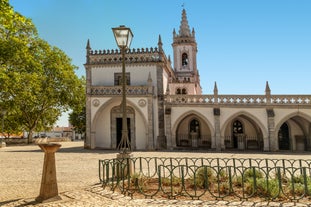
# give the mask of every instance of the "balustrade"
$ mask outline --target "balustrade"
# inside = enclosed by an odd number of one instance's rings
[[[92,87],[91,88],[91,95],[122,95],[122,86],[94,86]],[[126,94],[129,95],[147,95],[148,93],[148,86],[127,86],[126,89]]]
[[[271,95],[269,100],[266,95],[208,95],[168,95],[164,98],[166,102],[172,104],[201,104],[224,105],[269,105],[267,104],[274,105],[306,105],[311,106],[311,95]]]

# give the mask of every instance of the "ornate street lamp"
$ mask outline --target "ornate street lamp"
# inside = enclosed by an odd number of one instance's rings
[[[112,28],[116,42],[121,51],[122,57],[122,133],[121,140],[117,147],[118,150],[124,154],[126,154],[131,151],[131,146],[128,135],[127,117],[126,106],[126,86],[125,63],[125,51],[129,49],[133,36],[131,29],[126,27],[122,25],[116,28]]]

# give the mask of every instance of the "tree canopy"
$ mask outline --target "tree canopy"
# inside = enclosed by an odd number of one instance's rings
[[[35,26],[31,20],[14,11],[7,0],[0,0],[0,99],[0,111],[6,111],[5,118],[6,122],[5,131],[14,130],[18,131],[22,129],[28,131],[28,137],[30,142],[32,138],[32,132],[41,130],[53,125],[57,120],[61,113],[70,109],[75,108],[82,110],[81,105],[84,101],[85,97],[84,78],[79,78],[75,73],[77,67],[72,64],[70,58],[62,51],[58,48],[50,45],[44,40],[39,37]],[[16,124],[9,124],[10,122]]]

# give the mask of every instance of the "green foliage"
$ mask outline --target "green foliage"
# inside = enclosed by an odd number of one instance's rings
[[[243,174],[244,181],[245,180],[247,180],[257,178],[255,179],[263,178],[263,173],[260,171],[254,168],[250,168],[250,169],[245,170]]]
[[[293,176],[289,181],[286,186],[287,189],[286,190],[287,194],[288,192],[292,195],[299,196],[306,194],[304,195],[311,195],[311,178],[307,176],[305,177],[302,175],[298,176]]]
[[[140,173],[135,173],[131,175],[130,181],[131,185],[133,185],[137,187],[141,190],[143,190],[147,189],[147,184],[148,178],[142,174]]]
[[[85,133],[86,129],[86,116],[85,97],[85,93],[82,94],[84,94],[83,101],[79,102],[69,115],[69,120],[75,131],[81,134]],[[81,84],[85,87],[86,82],[85,77],[82,77],[80,80]]]
[[[0,82],[0,107],[6,110],[10,116],[11,121],[15,123],[13,126],[18,126],[29,132],[29,141],[31,141],[33,130],[39,131],[51,127],[57,120],[61,113],[72,108],[79,108],[85,99],[85,91],[83,82],[76,76],[75,71],[76,67],[71,64],[71,59],[62,51],[56,47],[51,46],[45,41],[38,37],[36,29],[31,20],[24,17],[12,9],[7,0],[1,0],[0,9]]]
[[[195,171],[194,175],[190,177],[190,180],[192,184],[193,182],[193,186],[201,188],[207,189],[209,185],[211,185],[216,179],[216,178],[212,169],[212,168],[204,166],[205,167],[200,167]]]
[[[164,186],[177,186],[181,185],[182,181],[181,183],[181,178],[180,178],[176,176],[173,175],[169,177],[163,177],[162,176],[161,181]]]

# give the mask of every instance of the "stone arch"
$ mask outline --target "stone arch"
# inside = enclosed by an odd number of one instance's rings
[[[276,143],[277,149],[280,149],[279,137],[278,137],[281,126],[285,123],[288,125],[289,129],[290,136],[289,141],[289,146],[288,150],[298,151],[302,151],[307,150],[310,148],[311,138],[311,117],[303,112],[296,111],[291,113],[290,113],[283,117],[275,126],[275,133]],[[303,134],[295,134],[296,131],[297,133],[297,129]]]
[[[107,122],[107,124],[111,125],[111,115],[110,113],[113,107],[119,106],[120,103],[121,105],[121,100],[123,100],[119,97],[113,97],[108,100],[104,103],[100,105],[98,110],[96,112],[92,120],[91,129],[91,143],[93,143],[94,147],[99,147],[94,145],[96,145],[96,130],[97,124],[100,120],[102,114],[104,110],[109,110],[109,114],[107,114],[109,117],[109,122]],[[143,118],[143,126],[146,133],[145,136],[147,140],[148,132],[148,123],[147,119],[144,115],[140,108],[134,103],[131,100],[127,99],[127,107],[133,107],[136,118],[138,115],[142,120]],[[109,137],[106,137],[106,139],[111,139],[111,127],[109,127],[109,131],[110,131]],[[111,143],[109,146],[105,146],[105,148],[111,148]],[[136,123],[134,123],[135,127],[136,129]]]
[[[289,113],[289,114],[282,118],[279,122],[275,124],[275,127],[276,131],[280,128],[283,123],[292,118],[296,116],[299,117],[303,118],[307,121],[311,122],[311,117],[308,115],[302,112],[297,111],[295,112]]]
[[[221,128],[221,136],[224,136],[224,133],[227,126],[230,123],[235,119],[240,116],[243,115],[246,117],[247,117],[254,121],[254,123],[258,125],[264,137],[268,137],[268,133],[267,129],[261,121],[256,117],[252,114],[248,112],[244,111],[240,111],[238,112],[233,114],[226,120]]]
[[[222,137],[221,143],[225,148],[242,149],[255,149],[260,150],[264,148],[264,145],[268,145],[268,132],[266,128],[262,122],[256,117],[252,114],[248,112],[244,111],[239,111],[239,112],[232,114],[224,123],[221,128],[221,139]],[[243,131],[237,132],[233,131],[234,125],[233,127],[234,121],[239,121],[243,126]]]
[[[199,112],[194,110],[189,110],[191,111],[188,111],[178,117],[173,125],[172,130],[172,134],[175,134],[176,128],[177,130],[178,125],[181,121],[182,120],[186,117],[190,115],[196,115],[201,118],[201,119],[205,121],[205,123],[209,126],[209,130],[210,129],[212,134],[214,134],[214,130],[213,126],[210,122],[204,115]]]
[[[188,134],[187,135],[184,139],[188,139],[188,144],[185,145],[190,146],[191,146],[190,140],[191,142],[191,137],[188,124],[190,123],[190,121],[196,118],[197,118],[200,123],[201,126],[205,125],[209,128],[204,130],[207,131],[211,132],[210,133],[208,136],[204,134],[204,131],[201,135],[200,133],[200,140],[198,141],[198,145],[202,144],[203,145],[207,145],[205,146],[210,147],[212,140],[213,140],[212,137],[214,134],[214,129],[211,123],[207,120],[205,116],[201,114],[201,113],[194,110],[191,110],[179,116],[178,118],[173,125],[172,130],[171,128],[172,139],[172,143],[173,147],[175,147],[181,143],[177,143],[177,131],[180,126],[180,124],[188,118],[189,118],[189,122],[185,123],[187,128],[186,130]],[[202,129],[204,129],[203,126]]]

